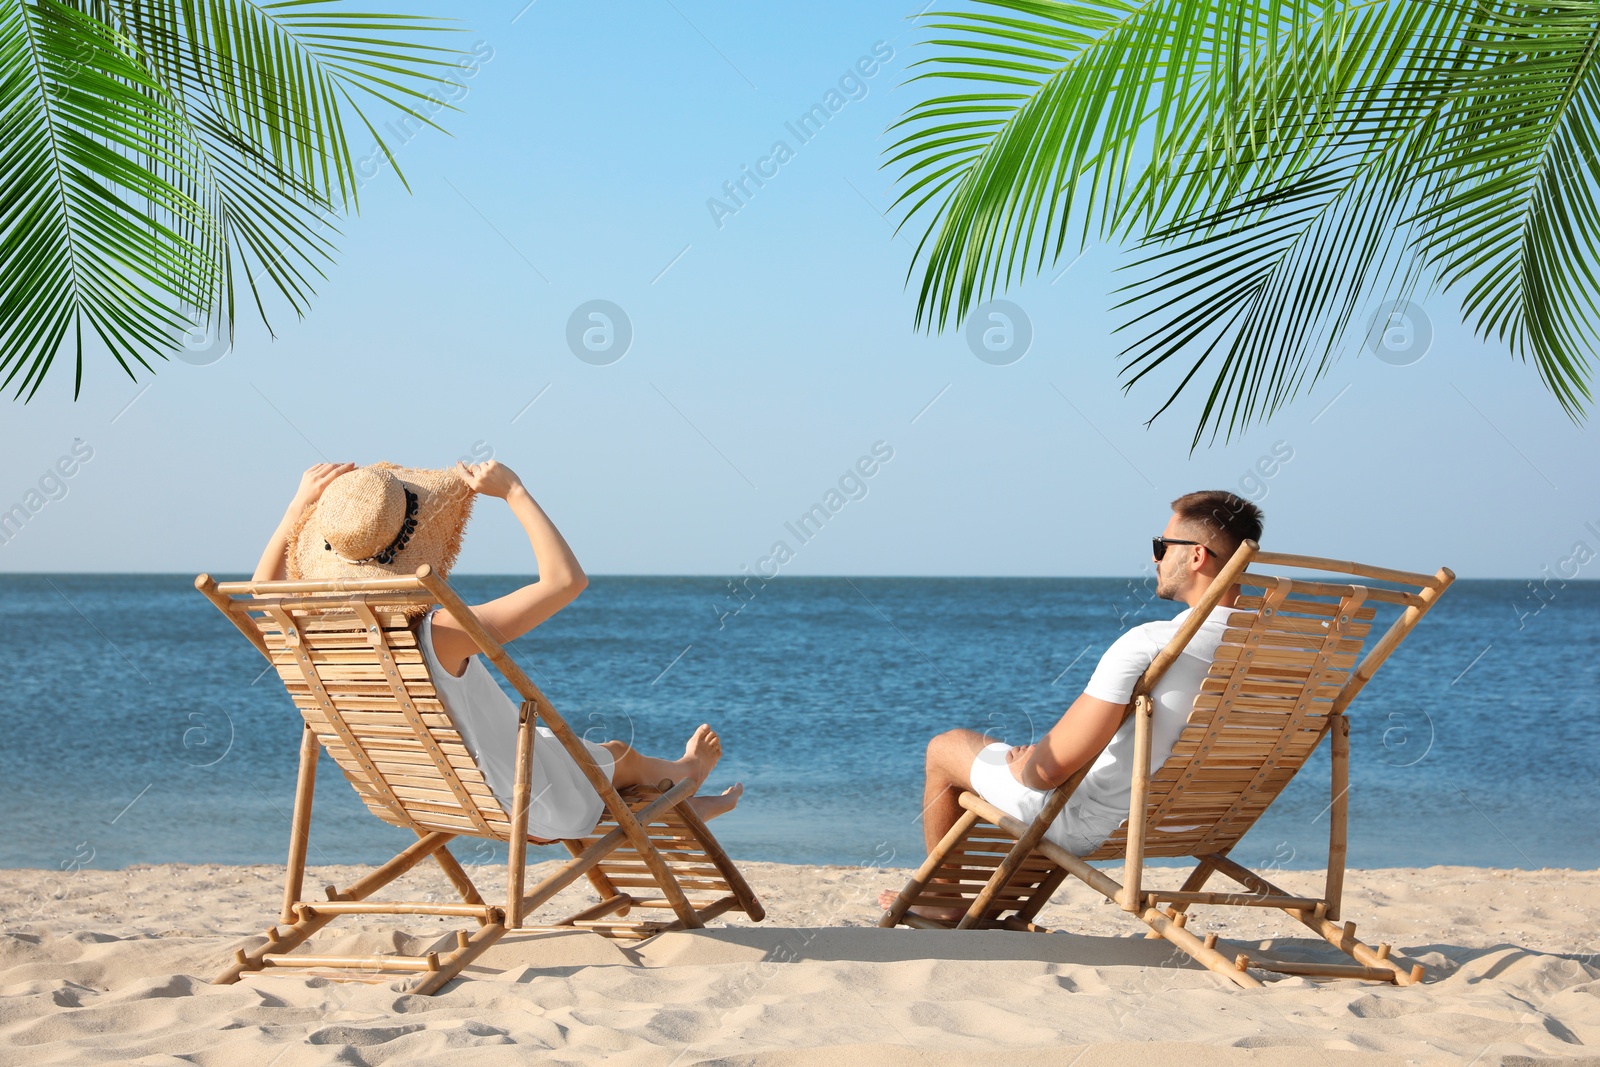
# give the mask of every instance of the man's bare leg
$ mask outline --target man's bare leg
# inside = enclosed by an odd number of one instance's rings
[[[957,822],[962,812],[958,799],[960,793],[971,788],[971,768],[981,750],[997,740],[972,730],[956,729],[935,736],[928,744],[925,756],[925,780],[922,816],[926,850],[930,853]],[[944,920],[959,919],[962,913],[961,909],[918,906],[912,909],[917,915]],[[880,906],[886,910],[892,906],[899,890],[885,890],[879,897]]]

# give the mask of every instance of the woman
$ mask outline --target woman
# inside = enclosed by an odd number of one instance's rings
[[[537,565],[538,579],[508,594],[471,608],[478,621],[505,646],[545,621],[582,593],[588,581],[566,541],[510,468],[492,461],[444,470],[414,470],[383,463],[361,468],[349,463],[321,463],[309,469],[253,574],[256,581],[378,578],[412,574],[425,562],[443,576],[454,563],[476,495],[503,499],[527,532]],[[448,610],[440,608],[418,621],[418,642],[440,700],[495,795],[507,812],[511,809],[518,708],[498,686],[478,655],[480,648]],[[540,843],[589,835],[603,811],[603,802],[551,731],[539,726],[535,744],[528,835]],[[701,786],[721,756],[720,738],[704,723],[694,731],[678,761],[646,757],[622,741],[582,742],[617,788],[691,778]],[[741,783],[719,795],[690,800],[700,817],[708,819],[733,809],[743,792]]]

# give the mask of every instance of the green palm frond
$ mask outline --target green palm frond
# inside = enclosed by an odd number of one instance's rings
[[[219,286],[216,259],[223,240],[202,192],[204,161],[188,133],[181,106],[142,66],[131,43],[104,24],[53,0],[34,3],[0,2],[0,188],[4,188],[0,268],[0,385],[31,396],[37,391],[69,331],[81,339],[85,324],[103,338],[130,375],[129,358],[147,367],[144,356],[166,345],[180,316],[156,294],[196,308],[210,304]],[[83,366],[80,339],[75,377],[81,385]]]
[[[998,291],[1099,236],[1136,245],[1137,281],[1123,288],[1138,338],[1123,354],[1128,388],[1161,370],[1178,376],[1157,417],[1188,389],[1206,389],[1195,436],[1232,434],[1271,415],[1324,374],[1376,298],[1401,296],[1434,272],[1439,287],[1463,294],[1463,312],[1482,334],[1497,334],[1537,365],[1544,383],[1574,417],[1588,401],[1596,312],[1595,148],[1600,140],[1600,3],[1558,0],[1531,7],[1518,0],[1328,0],[1152,0],[1143,4],[976,0],[971,11],[935,14],[914,81],[952,89],[908,108],[886,164],[900,168],[899,208],[927,220],[910,269],[921,274],[916,324],[942,330]]]
[[[1427,233],[1421,251],[1447,286],[1464,290],[1463,313],[1475,318],[1481,332],[1499,337],[1522,359],[1532,355],[1544,384],[1571,415],[1579,415],[1590,401],[1591,353],[1596,350],[1599,288],[1595,275],[1600,229],[1595,197],[1600,171],[1600,7],[1556,0],[1534,9],[1508,4],[1480,13],[1466,35],[1463,65],[1467,65],[1423,176],[1437,187],[1439,194],[1420,219]]]
[[[1260,197],[1241,202],[1226,211],[1159,232],[1157,242],[1170,247],[1137,260],[1130,269],[1144,268],[1148,276],[1124,289],[1134,294],[1117,306],[1145,308],[1123,330],[1154,320],[1155,325],[1124,351],[1128,387],[1170,362],[1187,365],[1186,372],[1153,418],[1158,417],[1209,364],[1215,369],[1192,444],[1198,444],[1207,429],[1229,435],[1268,417],[1325,374],[1349,328],[1359,324],[1365,300],[1376,292],[1404,298],[1416,282],[1415,260],[1404,249],[1404,221],[1414,205],[1414,190],[1390,175],[1343,160],[1332,160]]]
[[[161,78],[198,109],[203,109],[286,176],[340,207],[355,203],[361,181],[345,127],[346,116],[355,118],[390,164],[395,164],[390,144],[366,117],[363,106],[378,105],[403,114],[420,124],[437,127],[426,104],[431,90],[454,65],[460,52],[428,41],[438,24],[415,15],[348,13],[340,2],[305,0],[260,4],[242,0],[189,0],[158,4],[129,0],[103,0],[97,5],[139,45]]]
[[[391,139],[382,135],[369,112],[388,112],[416,129],[433,125],[450,96],[438,93],[461,52],[431,43],[444,26],[415,16],[350,13],[339,0],[154,0],[0,0],[0,285],[0,386],[31,399],[61,351],[76,354],[75,396],[81,390],[86,342],[97,338],[130,376],[177,351],[184,331],[195,324],[232,335],[240,286],[269,327],[268,305],[278,299],[303,315],[333,254],[334,218],[357,205],[360,186],[376,174],[380,160],[398,171]]]

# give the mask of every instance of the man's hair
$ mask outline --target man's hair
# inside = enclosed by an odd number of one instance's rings
[[[1172,511],[1197,534],[1203,534],[1209,548],[1224,560],[1231,557],[1245,539],[1259,541],[1262,533],[1264,517],[1260,507],[1226,490],[1207,490],[1185,494],[1172,502]]]

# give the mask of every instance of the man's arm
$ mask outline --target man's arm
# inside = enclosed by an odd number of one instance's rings
[[[1058,722],[1037,745],[1015,747],[1007,756],[1010,769],[1019,782],[1033,789],[1048,790],[1060,785],[1080,768],[1093,761],[1111,740],[1121,723],[1127,704],[1117,704],[1085,694],[1080,695]]]

